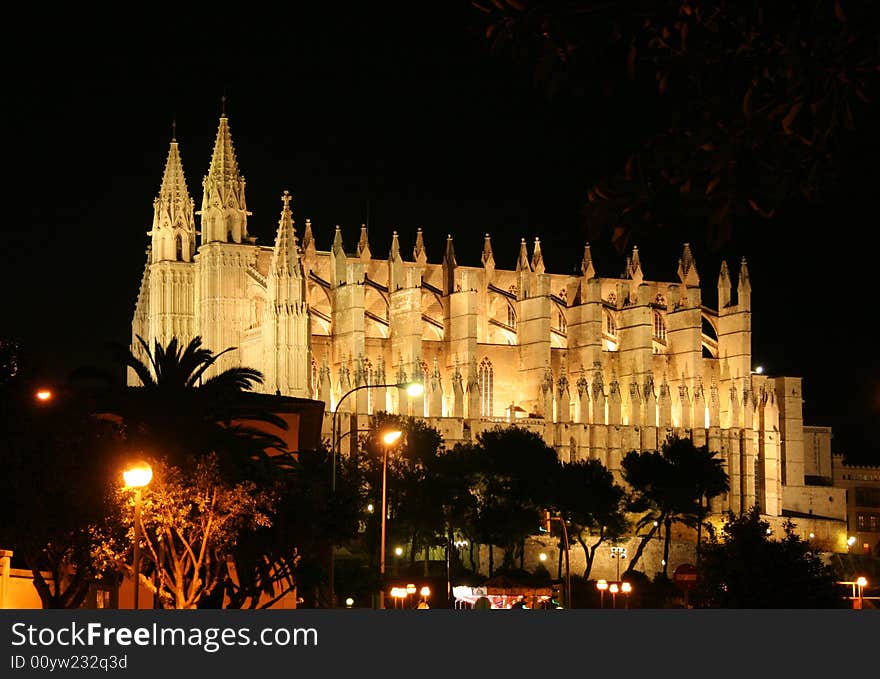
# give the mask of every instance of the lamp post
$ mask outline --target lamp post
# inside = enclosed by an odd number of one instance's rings
[[[867,579],[863,576],[861,576],[856,579],[856,584],[858,587],[858,609],[863,610],[863,590],[867,585]]]
[[[621,582],[621,590],[625,597],[625,609],[628,609],[629,596],[632,590],[632,585],[628,582]]]
[[[387,432],[383,437],[383,441],[385,445],[383,452],[381,507],[380,561],[380,579],[379,608],[384,610],[384,592],[385,558],[386,523],[387,505],[386,489],[387,473],[387,462],[389,449],[394,443],[400,439],[402,432],[398,430]]]
[[[597,581],[596,586],[600,593],[600,608],[604,608],[604,595],[605,591],[610,587],[608,583],[605,579],[601,579]]]
[[[134,535],[133,556],[134,590],[133,608],[137,610],[139,606],[140,549],[139,547],[141,516],[141,506],[142,488],[149,484],[152,478],[152,470],[149,464],[143,462],[131,467],[123,472],[123,477],[126,487],[134,488],[135,496]]]
[[[616,596],[619,590],[619,586],[616,582],[610,584],[609,590],[612,595],[612,608],[616,609]]]
[[[424,391],[424,384],[417,382],[385,384],[368,384],[356,386],[348,391],[339,399],[333,412],[331,427],[331,494],[335,496],[336,486],[336,462],[340,438],[337,436],[338,426],[338,416],[340,406],[347,397],[361,389],[378,388],[392,388],[405,389],[409,395],[415,397],[421,395]],[[335,546],[331,538],[329,571],[330,607],[335,609]]]
[[[616,569],[617,573],[616,578],[619,582],[620,578],[620,561],[627,558],[627,547],[611,547],[610,550],[612,559],[616,559]]]

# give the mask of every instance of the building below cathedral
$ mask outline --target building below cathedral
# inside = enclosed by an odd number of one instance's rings
[[[812,452],[825,449],[830,460],[830,429],[803,426],[801,378],[773,377],[751,371],[751,285],[745,258],[731,269],[724,262],[717,278],[718,310],[703,306],[698,268],[688,244],[684,244],[675,281],[646,281],[635,247],[620,278],[597,277],[589,246],[585,247],[579,276],[547,272],[539,243],[522,241],[514,268],[497,267],[489,234],[485,235],[480,266],[458,265],[451,235],[438,263],[431,263],[419,229],[412,252],[402,252],[397,232],[376,258],[365,226],[355,247],[345,247],[340,230],[322,231],[308,221],[296,227],[289,193],[283,193],[275,243],[261,246],[249,234],[244,182],[236,158],[227,117],[221,118],[213,153],[203,184],[201,209],[196,212],[186,184],[177,140],[172,141],[154,213],[147,259],[132,321],[133,350],[140,351],[135,335],[165,344],[175,335],[185,342],[198,334],[215,353],[236,346],[218,361],[219,369],[241,364],[264,372],[263,391],[325,402],[324,434],[329,438],[333,411],[340,410],[340,433],[366,426],[370,414],[381,410],[422,417],[442,433],[448,447],[502,423],[514,422],[541,434],[564,462],[596,458],[618,475],[622,456],[630,450],[656,450],[669,435],[685,435],[719,455],[730,478],[730,492],[713,502],[713,510],[741,512],[757,504],[768,518],[795,517],[799,534],[813,533],[817,545],[832,551],[846,551],[846,503],[844,490],[810,482],[822,473]],[[425,393],[415,399],[393,385],[422,381]],[[387,385],[358,390],[339,402],[352,388],[364,385]]]

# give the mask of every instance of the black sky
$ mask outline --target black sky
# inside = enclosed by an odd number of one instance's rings
[[[406,4],[406,10],[365,8],[352,13],[343,3],[319,14],[287,8],[264,14],[143,10],[108,18],[67,10],[22,21],[3,47],[6,71],[7,218],[0,266],[4,295],[0,337],[16,337],[50,380],[82,364],[106,365],[108,341],[127,341],[149,229],[174,120],[189,189],[198,206],[224,94],[240,167],[248,183],[249,229],[263,243],[272,243],[283,189],[291,190],[296,223],[312,220],[319,249],[329,248],[334,225],[341,225],[346,244],[354,247],[361,222],[369,220],[373,255],[386,257],[391,229],[399,230],[404,253],[410,253],[417,227],[423,227],[430,261],[439,261],[447,233],[453,235],[459,263],[477,264],[483,233],[491,232],[498,266],[513,267],[520,237],[540,237],[549,271],[570,272],[579,262],[585,236],[580,211],[588,187],[618,155],[650,110],[634,110],[622,117],[603,101],[547,100],[524,69],[486,50],[477,13],[465,2]],[[880,406],[880,373],[874,317],[880,291],[876,281],[877,133],[866,129],[845,156],[841,189],[825,202],[738,236],[729,251],[749,258],[753,287],[754,355],[769,373],[804,376],[806,422],[835,427],[835,449],[856,456],[879,453],[872,437]],[[671,279],[681,243],[639,247],[647,274]],[[698,242],[692,243],[708,303],[713,303],[717,263]],[[617,275],[621,263],[612,257],[600,264],[600,274]]]

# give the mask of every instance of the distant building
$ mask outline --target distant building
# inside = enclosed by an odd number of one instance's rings
[[[513,269],[497,265],[489,234],[485,234],[479,266],[459,265],[450,235],[437,263],[430,263],[420,229],[409,257],[395,232],[381,252],[362,225],[358,244],[346,248],[339,227],[295,226],[291,196],[285,190],[274,244],[259,245],[249,233],[244,181],[236,159],[227,117],[220,119],[213,155],[202,183],[201,209],[197,212],[187,187],[177,140],[172,141],[158,196],[143,275],[131,330],[151,342],[200,336],[214,352],[237,346],[218,361],[218,369],[240,364],[260,369],[266,376],[264,391],[327,403],[322,432],[329,436],[331,414],[340,404],[342,433],[364,426],[369,415],[380,410],[423,417],[440,430],[449,446],[507,421],[538,431],[564,462],[596,458],[619,475],[621,457],[630,450],[655,450],[671,434],[685,435],[718,453],[732,482],[730,492],[714,501],[712,510],[741,512],[757,504],[768,518],[796,517],[800,533],[813,532],[827,549],[846,550],[844,492],[816,479],[829,473],[813,461],[812,434],[803,425],[801,379],[753,373],[751,350],[751,284],[745,258],[732,272],[725,261],[717,278],[719,309],[703,306],[698,268],[688,244],[684,244],[675,281],[646,281],[636,247],[619,278],[598,277],[589,245],[585,246],[579,276],[547,272],[538,238],[530,245],[523,239]],[[411,380],[423,382],[426,394],[414,399],[397,387],[376,386],[339,401],[355,385],[398,385]]]
[[[849,547],[849,553],[880,556],[880,466],[867,466],[845,465],[841,455],[833,455],[833,475],[835,487],[846,489],[847,524],[848,536],[854,539]]]

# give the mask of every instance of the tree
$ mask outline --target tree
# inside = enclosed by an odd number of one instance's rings
[[[664,528],[663,576],[667,575],[672,524],[679,522],[700,528],[708,510],[707,504],[711,499],[729,489],[729,481],[720,461],[704,446],[696,447],[689,438],[671,437],[663,443],[660,452],[630,452],[623,459],[621,465],[624,479],[631,488],[631,510],[643,513],[637,524],[638,529],[649,527],[648,533],[643,535],[633,558],[628,565],[627,572],[633,571],[647,545],[661,524]]]
[[[515,426],[498,427],[477,434],[477,444],[467,452],[472,462],[470,473],[470,491],[475,501],[475,514],[473,526],[478,541],[489,546],[489,576],[494,572],[493,544],[504,548],[503,568],[511,569],[518,554],[522,566],[524,541],[527,536],[536,532],[541,520],[542,512],[552,504],[553,481],[557,478],[559,461],[555,451],[537,434],[527,429]]]
[[[143,539],[145,568],[140,574],[141,582],[155,592],[166,607],[190,610],[215,593],[224,581],[228,562],[241,533],[270,525],[275,496],[272,488],[257,488],[253,482],[245,481],[231,484],[222,479],[215,455],[206,455],[194,467],[186,469],[172,466],[161,460],[151,460],[154,472],[152,482],[142,490],[142,507],[139,533]],[[118,492],[126,508],[122,515],[123,525],[128,528],[125,541],[107,535],[103,546],[105,555],[125,570],[129,570],[128,548],[134,538],[134,495],[132,489],[122,488]],[[152,573],[155,583],[148,575]]]
[[[583,577],[588,580],[598,547],[607,540],[622,536],[628,528],[623,506],[625,490],[615,483],[613,476],[598,460],[586,460],[561,465],[555,504],[565,518],[570,535],[576,539],[583,549],[586,563]],[[590,537],[596,538],[588,545]]]
[[[591,242],[606,234],[621,252],[635,240],[641,245],[654,233],[661,236],[671,228],[706,229],[704,242],[715,253],[731,240],[734,224],[770,220],[800,204],[816,204],[832,194],[845,159],[857,157],[859,140],[870,127],[880,61],[876,48],[877,5],[863,0],[752,2],[729,0],[646,0],[630,3],[583,0],[562,3],[537,0],[475,0],[490,47],[527,65],[548,95],[582,107],[595,120],[595,109],[607,109],[609,125],[598,125],[616,149],[602,167],[590,168],[598,178],[589,188],[585,214]],[[676,240],[696,240],[691,234]]]
[[[831,568],[823,563],[820,554],[795,534],[795,525],[788,519],[783,526],[784,534],[781,539],[773,539],[769,533],[770,524],[762,518],[758,508],[754,507],[740,517],[729,514],[719,536],[714,529],[710,530],[703,552],[700,583],[697,593],[705,606],[727,608],[840,608],[845,604],[834,590],[834,578]]]
[[[109,388],[99,401],[99,407],[118,416],[123,423],[130,446],[164,457],[174,466],[186,465],[208,453],[216,453],[221,474],[231,479],[242,479],[255,473],[254,466],[274,463],[283,458],[269,456],[269,451],[286,452],[283,440],[245,422],[262,422],[286,431],[287,425],[283,419],[261,408],[248,406],[241,396],[262,383],[262,372],[248,367],[233,367],[205,378],[206,374],[221,356],[235,348],[231,347],[216,354],[203,347],[201,337],[195,337],[184,347],[173,337],[165,347],[156,341],[152,350],[143,338],[137,337],[146,359],[141,359],[127,347],[117,349],[117,359],[136,374],[141,383],[139,387]]]
[[[15,559],[31,571],[34,584],[44,608],[77,608],[83,604],[93,581],[105,575],[102,562],[94,558],[99,544],[94,531],[107,528],[107,517],[112,513],[111,486],[122,482],[119,452],[122,445],[121,433],[115,423],[93,417],[86,399],[75,392],[56,388],[50,401],[38,402],[27,383],[14,377],[0,388],[0,509],[0,545],[13,550]]]
[[[420,549],[424,553],[426,570],[428,551],[431,547],[444,544],[447,538],[448,497],[445,491],[445,484],[440,472],[444,452],[442,436],[438,430],[419,419],[380,412],[371,418],[370,429],[362,441],[368,463],[368,477],[376,506],[381,492],[381,469],[385,446],[381,436],[388,430],[400,430],[404,434],[389,451],[387,491],[389,513],[394,519],[389,525],[392,531],[408,544],[411,565]]]

